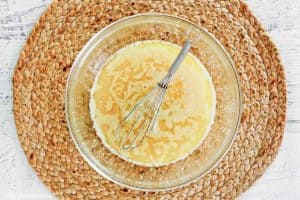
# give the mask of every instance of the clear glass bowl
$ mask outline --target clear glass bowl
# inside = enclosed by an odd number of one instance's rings
[[[241,95],[235,69],[231,60],[225,50],[221,45],[213,36],[203,29],[192,23],[183,19],[172,16],[159,14],[144,14],[128,17],[120,20],[106,27],[99,32],[86,44],[77,57],[72,67],[67,84],[66,93],[66,112],[70,133],[78,149],[84,158],[99,174],[112,181],[126,187],[142,190],[156,191],[170,189],[184,185],[196,180],[208,173],[222,158],[230,147],[235,137],[240,118],[241,108]],[[105,148],[95,131],[93,125],[89,112],[89,97],[91,88],[96,75],[108,58],[117,51],[128,44],[138,41],[147,40],[164,40],[182,46],[186,38],[187,32],[194,37],[201,36],[201,40],[194,43],[191,52],[204,64],[212,78],[216,92],[217,104],[215,120],[208,135],[200,146],[191,154],[185,159],[169,165],[158,167],[147,167],[139,166],[123,160]]]

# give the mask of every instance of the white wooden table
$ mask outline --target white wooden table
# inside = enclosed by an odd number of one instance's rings
[[[300,0],[247,0],[247,2],[254,13],[260,19],[280,50],[282,59],[287,71],[288,95],[288,118],[286,132],[281,149],[275,161],[269,168],[262,178],[257,181],[240,199],[254,200],[300,200],[300,86]],[[38,178],[28,163],[18,140],[13,118],[12,107],[12,77],[16,62],[21,49],[32,27],[39,17],[49,4],[51,0],[0,0],[0,199],[54,199],[54,197]]]

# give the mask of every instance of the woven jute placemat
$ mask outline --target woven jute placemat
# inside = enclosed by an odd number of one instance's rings
[[[13,79],[14,99],[14,112],[16,124],[20,141],[30,163],[40,178],[57,197],[68,199],[128,199],[137,197],[154,199],[158,198],[169,199],[173,198],[212,199],[233,199],[250,187],[263,173],[273,160],[280,146],[283,137],[286,115],[286,91],[285,74],[276,48],[260,24],[244,3],[238,0],[205,0],[201,1],[191,0],[154,1],[148,0],[135,1],[115,0],[87,1],[63,1],[54,1],[38,21],[28,39],[20,56]],[[208,174],[199,180],[187,186],[170,191],[158,192],[143,192],[123,188],[107,180],[99,175],[90,167],[77,150],[69,134],[67,126],[64,105],[65,85],[70,68],[77,54],[88,40],[97,32],[110,23],[123,17],[146,12],[153,12],[170,14],[185,18],[203,27],[213,34],[223,45],[229,53],[237,69],[243,95],[243,111],[238,135],[231,149],[219,164]]]

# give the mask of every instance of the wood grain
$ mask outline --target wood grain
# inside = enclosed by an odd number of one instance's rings
[[[299,189],[300,181],[300,159],[296,159],[300,153],[300,134],[298,130],[300,129],[300,102],[296,101],[300,99],[300,34],[300,26],[298,22],[300,15],[300,2],[297,0],[248,0],[247,2],[251,9],[257,17],[263,24],[277,45],[281,53],[282,60],[286,68],[287,73],[288,95],[288,120],[285,135],[281,149],[275,161],[260,180],[244,194],[239,199],[300,199],[300,193]],[[20,146],[17,136],[13,119],[12,108],[12,89],[11,80],[14,68],[20,51],[32,27],[42,13],[50,2],[50,0],[0,0],[0,142],[0,195],[1,199],[54,199],[52,195],[39,180],[29,165]]]

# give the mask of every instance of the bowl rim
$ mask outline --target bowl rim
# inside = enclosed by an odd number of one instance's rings
[[[219,40],[211,33],[204,28],[182,17],[163,13],[150,12],[148,13],[142,13],[124,17],[118,20],[107,25],[90,38],[77,55],[74,61],[70,70],[66,81],[64,99],[66,120],[68,128],[68,131],[77,149],[86,162],[100,175],[110,181],[120,186],[135,190],[144,191],[155,191],[153,192],[166,191],[181,188],[190,184],[197,181],[206,175],[219,164],[228,153],[232,146],[237,136],[240,124],[242,112],[242,104],[243,106],[241,88],[239,78],[233,61],[231,57]],[[95,165],[90,158],[86,155],[85,150],[81,148],[81,144],[77,140],[74,135],[72,131],[69,115],[69,105],[68,101],[69,97],[69,93],[68,95],[70,81],[74,72],[74,69],[80,65],[90,53],[94,49],[90,49],[91,46],[95,46],[94,41],[97,37],[108,29],[119,24],[131,19],[141,17],[163,17],[178,20],[191,25],[199,29],[213,39],[213,40],[223,52],[228,60],[231,67],[237,84],[238,94],[238,100],[239,104],[238,109],[238,113],[236,126],[234,128],[234,133],[229,144],[225,149],[224,153],[218,158],[215,160],[218,160],[214,163],[206,170],[202,174],[197,177],[193,178],[178,185],[167,187],[154,188],[140,187],[133,185],[127,184],[116,179],[111,177],[107,174],[97,167]]]

